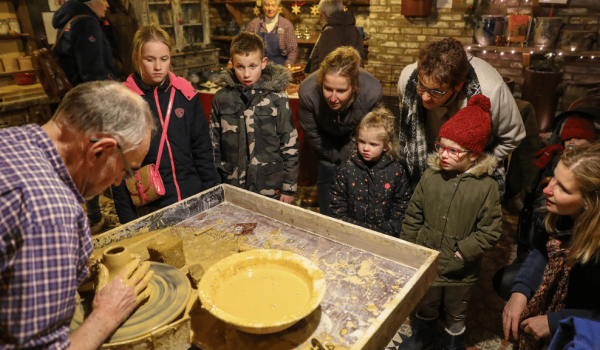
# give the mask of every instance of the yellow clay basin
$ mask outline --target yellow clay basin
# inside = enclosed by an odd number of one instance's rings
[[[224,258],[208,269],[198,286],[199,295],[203,308],[207,309],[212,315],[242,331],[257,334],[275,333],[291,326],[308,315],[319,306],[325,294],[326,286],[322,271],[309,260],[297,254],[279,250],[252,250]]]

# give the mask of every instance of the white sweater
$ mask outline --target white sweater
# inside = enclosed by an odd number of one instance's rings
[[[483,60],[476,57],[469,57],[471,66],[473,66],[483,94],[491,100],[491,131],[494,153],[499,160],[503,159],[515,149],[526,135],[524,125],[516,103],[510,91],[504,82],[500,74],[489,64]],[[452,117],[458,110],[467,106],[466,93],[462,89],[453,104],[438,107],[432,110],[427,110],[428,120],[438,120]],[[398,93],[402,104],[405,88],[411,75],[417,68],[417,62],[404,67],[398,82]],[[428,135],[433,133],[438,134],[441,124],[435,126],[437,132],[428,129]],[[428,140],[429,144],[435,140]]]

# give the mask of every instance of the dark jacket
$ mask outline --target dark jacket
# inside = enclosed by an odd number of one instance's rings
[[[88,5],[73,1],[67,1],[55,12],[52,22],[53,27],[57,29],[57,40],[66,24],[74,17],[78,15],[86,15],[73,21],[60,40],[56,43],[55,52],[60,65],[71,82],[75,86],[85,82],[107,80],[116,80],[112,63],[112,53],[109,43],[102,31],[103,22],[92,10]]]
[[[171,147],[177,181],[182,200],[214,186],[219,183],[218,175],[214,167],[212,148],[206,118],[198,95],[187,81],[171,73],[162,85],[154,87],[144,84],[138,74],[129,77],[125,85],[133,91],[141,95],[148,104],[157,124],[157,130],[152,137],[150,148],[141,166],[156,163],[161,138],[163,129],[159,120],[158,112],[154,96],[154,89],[158,91],[159,102],[164,119],[166,112],[172,88],[177,89],[174,99],[171,115],[167,130],[167,137]],[[162,208],[177,202],[177,195],[168,147],[164,144],[159,169],[166,191],[164,196],[148,204],[149,206]],[[112,189],[116,208],[121,224],[137,219],[137,215],[124,181],[119,186]]]
[[[595,256],[585,264],[576,264],[572,267],[569,278],[568,289],[565,304],[565,309],[554,312],[548,312],[548,323],[552,335],[557,330],[559,321],[572,316],[600,321],[600,266]],[[540,286],[545,269],[548,262],[548,254],[546,246],[549,236],[543,224],[545,215],[537,211],[534,220],[534,234],[532,238],[533,249],[523,263],[515,280],[512,292],[518,292],[524,294],[529,301]],[[573,222],[568,216],[562,216],[557,225],[560,231],[557,235],[557,239],[567,243],[570,239]]]
[[[356,49],[360,55],[362,60],[361,67],[366,59],[364,47],[364,40],[363,36],[355,26],[356,21],[353,15],[349,12],[337,11],[330,16],[324,24],[320,35],[311,54],[310,61],[310,73],[317,71],[326,56],[337,48],[343,46],[350,46]]]
[[[246,86],[240,83],[232,69],[222,71],[222,79],[228,85],[216,92],[212,103],[210,131],[214,152],[214,160],[222,182],[276,199],[282,194],[295,195],[299,166],[299,152],[298,133],[295,126],[289,100],[285,91],[291,78],[287,69],[282,66],[268,63],[259,80],[251,86]]]
[[[406,213],[400,238],[439,251],[440,255],[438,276],[432,285],[443,286],[472,285],[477,281],[481,259],[484,252],[493,247],[501,235],[502,215],[497,182],[490,176],[496,168],[497,161],[494,156],[483,153],[469,170],[461,174],[455,172],[443,170],[439,156],[436,152],[428,157],[429,168],[425,172],[416,188]],[[463,259],[454,255],[458,251],[462,254]]]
[[[343,111],[335,111],[330,108],[323,95],[322,87],[317,84],[317,73],[312,74],[301,83],[299,90],[299,103],[298,114],[302,128],[313,150],[321,163],[329,166],[338,165],[347,160],[354,149],[354,142],[351,137],[363,117],[382,102],[383,92],[380,81],[361,68],[359,72],[359,93],[349,105]]]
[[[410,201],[412,190],[408,182],[406,173],[399,161],[395,161],[390,157],[385,155],[375,164],[366,164],[358,154],[354,153],[348,161],[338,168],[334,185],[330,188],[331,208],[335,218],[358,225],[396,237],[400,234],[405,213]]]
[[[113,64],[116,76],[121,81],[125,81],[129,75],[134,74],[134,67],[132,59],[133,41],[134,36],[139,27],[135,11],[130,0],[129,7],[127,10],[121,0],[107,0],[110,6],[106,13],[106,19],[110,25],[104,26],[103,30],[110,45],[113,57]]]

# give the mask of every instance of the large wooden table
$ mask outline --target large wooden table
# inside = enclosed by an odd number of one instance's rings
[[[314,341],[335,345],[335,349],[383,349],[418,302],[437,274],[438,252],[296,207],[227,185],[221,185],[94,238],[94,246],[99,252],[108,246],[120,243],[127,245],[144,259],[148,258],[146,246],[162,234],[178,235],[183,241],[187,264],[180,269],[186,273],[189,265],[200,262],[205,267],[232,253],[227,247],[240,250],[257,249],[279,249],[294,252],[312,260],[324,273],[327,284],[327,293],[319,308],[289,329],[270,335],[254,335],[241,332],[215,318],[200,306],[198,300],[189,313],[194,344],[205,350],[238,349],[311,349]],[[160,230],[168,227],[175,227],[170,230]]]

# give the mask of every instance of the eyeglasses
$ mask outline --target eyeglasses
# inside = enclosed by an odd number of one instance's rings
[[[411,83],[415,84],[418,91],[423,93],[426,92],[434,98],[440,99],[444,97],[451,89],[451,87],[446,90],[445,92],[441,92],[437,90],[429,89],[425,87],[413,79]]]
[[[435,142],[435,149],[440,155],[444,153],[445,150],[447,152],[449,157],[450,157],[456,161],[458,161],[458,159],[462,153],[468,153],[471,151],[467,150],[461,150],[454,148],[446,147],[439,142]]]
[[[128,173],[121,179],[126,180],[135,177],[135,173],[131,166],[129,164],[119,144],[117,142],[117,145],[118,149],[121,154],[124,161],[126,173]],[[100,139],[90,139],[90,142],[94,143],[100,141]]]

